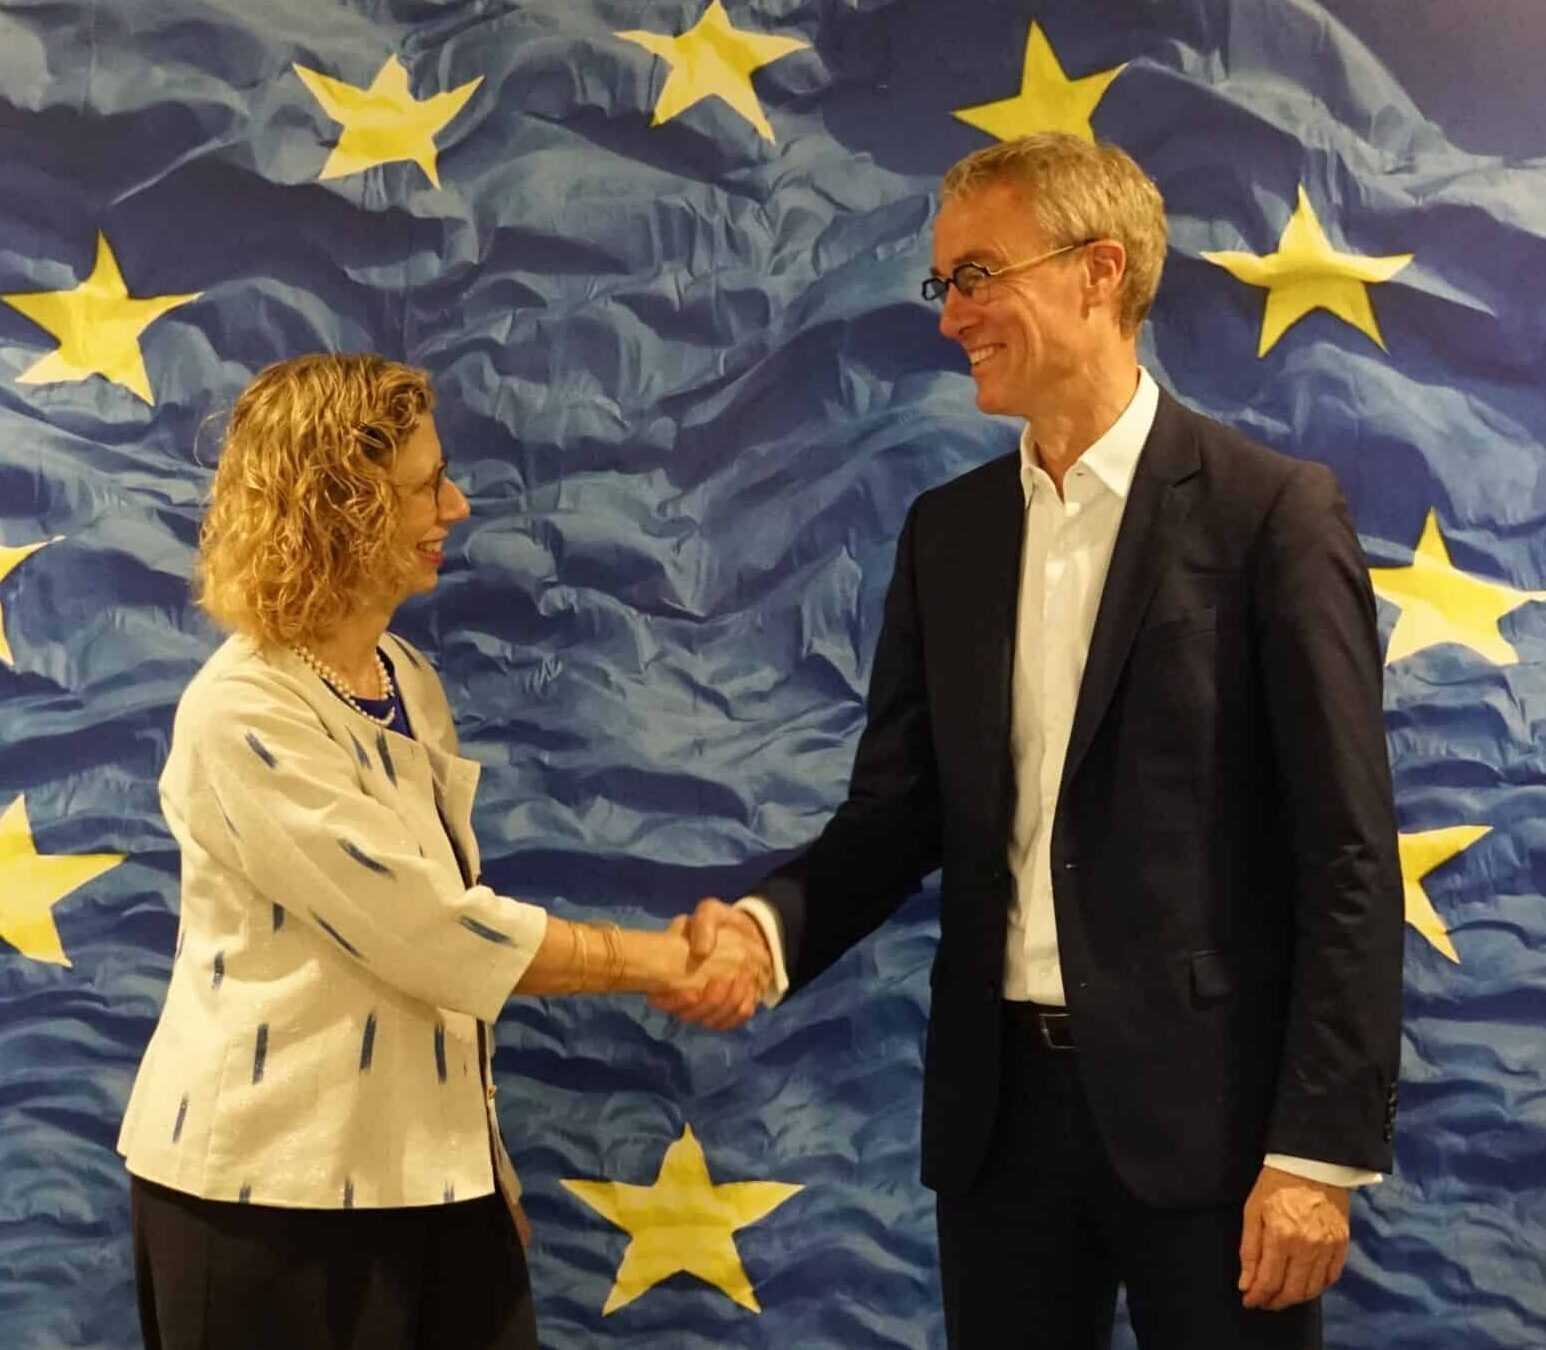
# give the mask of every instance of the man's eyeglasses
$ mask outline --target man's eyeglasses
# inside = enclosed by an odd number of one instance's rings
[[[1096,239],[1086,239],[1054,249],[1030,259],[1010,264],[998,269],[991,269],[980,263],[962,262],[946,277],[932,275],[923,281],[920,292],[926,301],[943,303],[952,284],[962,296],[969,299],[987,282],[1010,273],[1027,269],[1050,259],[1093,243]]]

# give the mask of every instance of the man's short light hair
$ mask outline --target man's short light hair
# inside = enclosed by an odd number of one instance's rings
[[[942,200],[960,199],[1001,183],[1019,188],[1050,249],[1097,238],[1118,240],[1126,250],[1126,270],[1119,297],[1118,322],[1125,336],[1134,333],[1150,309],[1157,291],[1166,251],[1167,233],[1163,200],[1156,185],[1128,154],[1113,144],[1090,142],[1067,133],[1040,133],[986,147],[967,156],[950,169],[942,183]]]

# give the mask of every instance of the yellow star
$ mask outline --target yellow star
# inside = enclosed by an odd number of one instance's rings
[[[13,547],[0,546],[0,581],[2,581],[28,557],[49,543],[58,541],[55,539],[45,540],[25,546]],[[14,665],[14,655],[5,636],[3,620],[3,607],[0,607],[0,663]]]
[[[802,1189],[799,1185],[771,1182],[712,1183],[702,1148],[689,1126],[685,1127],[682,1136],[667,1148],[656,1182],[651,1186],[563,1179],[565,1188],[632,1236],[603,1309],[604,1316],[618,1310],[673,1274],[686,1271],[717,1287],[740,1305],[756,1313],[761,1311],[731,1235],[737,1230],[759,1220]]]
[[[1491,832],[1490,826],[1464,825],[1397,836],[1403,883],[1406,922],[1415,928],[1445,957],[1458,964],[1460,958],[1443,924],[1421,884],[1421,880]]]
[[[60,346],[17,377],[19,383],[47,383],[83,380],[96,373],[130,390],[148,404],[154,401],[139,342],[140,334],[164,313],[198,298],[201,293],[131,299],[108,239],[98,232],[95,266],[89,277],[72,290],[0,295],[1,299],[58,339]]]
[[[1369,569],[1374,591],[1401,609],[1386,656],[1387,665],[1434,645],[1447,642],[1462,645],[1497,665],[1517,664],[1518,650],[1501,635],[1499,619],[1525,603],[1546,600],[1546,591],[1522,591],[1457,570],[1452,563],[1434,512],[1430,509],[1410,566]]]
[[[660,126],[706,98],[718,95],[754,126],[767,142],[776,140],[751,83],[752,72],[793,52],[809,48],[810,44],[802,40],[737,29],[732,25],[720,0],[712,0],[696,24],[684,34],[673,36],[644,31],[618,31],[615,36],[642,46],[672,67],[656,103],[651,126]]]
[[[419,100],[410,92],[406,68],[394,56],[387,59],[368,89],[362,89],[295,63],[294,69],[328,115],[343,126],[343,132],[318,177],[324,180],[350,175],[385,163],[411,161],[419,165],[434,186],[439,187],[435,136],[455,117],[482,82],[481,76],[452,90]]]
[[[65,895],[124,861],[124,854],[40,855],[35,848],[23,797],[18,796],[0,817],[0,938],[32,960],[70,967],[71,963],[65,955],[51,910]]]
[[[1315,309],[1325,309],[1370,337],[1382,350],[1386,350],[1367,289],[1369,284],[1386,282],[1413,260],[1413,253],[1376,257],[1341,252],[1331,245],[1301,184],[1298,190],[1298,204],[1280,239],[1277,252],[1262,256],[1237,251],[1203,252],[1201,257],[1229,271],[1237,280],[1268,290],[1257,357],[1265,356],[1290,326]]]
[[[1029,31],[1020,93],[1009,98],[956,110],[953,116],[1003,141],[1038,132],[1051,131],[1064,132],[1095,141],[1090,119],[1112,81],[1124,70],[1125,64],[1070,81],[1041,28],[1033,21]]]

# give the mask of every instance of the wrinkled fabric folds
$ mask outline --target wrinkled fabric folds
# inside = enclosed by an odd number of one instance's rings
[[[1126,64],[1092,117],[1160,183],[1172,225],[1166,278],[1142,346],[1147,366],[1188,404],[1338,473],[1373,565],[1406,566],[1432,510],[1459,569],[1530,593],[1546,590],[1542,461],[1546,164],[1540,157],[1546,22],[1521,2],[1452,27],[1432,5],[1398,19],[1367,0],[1188,0],[1167,6],[930,4],[923,0],[726,0],[733,25],[808,43],[751,77],[774,142],[717,97],[651,126],[667,65],[615,31],[684,32],[706,8],[699,0],[462,0],[335,5],[23,2],[0,7],[0,294],[69,290],[89,275],[101,230],[133,296],[200,294],[140,334],[152,403],[105,379],[21,383],[57,340],[0,304],[0,548],[53,541],[0,579],[0,617],[15,663],[0,662],[0,811],[22,793],[41,853],[126,853],[128,860],[53,906],[68,968],[0,946],[0,1323],[17,1349],[135,1345],[125,1179],[111,1141],[164,988],[176,932],[177,859],[155,797],[177,696],[217,640],[187,590],[223,412],[257,368],[308,349],[378,350],[431,371],[452,471],[473,503],[434,595],[403,610],[399,627],[433,656],[483,779],[476,819],[490,885],[565,915],[659,925],[706,893],[731,896],[817,831],[845,789],[898,528],[917,493],[1014,447],[1015,426],[977,414],[964,361],[919,298],[940,174],[988,138],[952,114],[1017,91],[1032,16],[1072,78]],[[916,1182],[920,1055],[938,895],[929,889],[807,993],[726,1038],[680,1029],[631,1000],[513,1001],[497,1030],[501,1115],[539,1237],[531,1264],[545,1346],[942,1347],[931,1198]],[[1524,602],[1499,622],[1517,664],[1440,643],[1391,664],[1385,698],[1403,831],[1486,824],[1492,832],[1423,881],[1461,960],[1409,930],[1406,1034],[1395,1177],[1357,1198],[1354,1255],[1327,1308],[1331,1347],[1506,1350],[1546,1343],[1543,1200],[1546,968],[1545,609]],[[652,1182],[666,1148],[690,1125],[716,1182],[769,1179],[805,1189],[735,1239],[762,1313],[685,1274],[602,1317],[628,1236],[576,1202],[561,1179]],[[1386,347],[1322,310],[1256,357],[1264,299],[1202,254],[1276,249],[1302,185],[1337,248],[1414,260],[1370,295]],[[435,141],[440,188],[408,161],[318,181],[340,131],[294,73],[296,63],[363,88],[395,54],[419,98],[483,81]]]

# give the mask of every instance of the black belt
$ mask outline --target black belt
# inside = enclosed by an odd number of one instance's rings
[[[1022,1000],[1007,1000],[1004,1005],[1010,1019],[1022,1033],[1036,1038],[1045,1048],[1055,1051],[1076,1051],[1078,1047],[1074,1034],[1071,1015],[1066,1008],[1038,1004]]]

